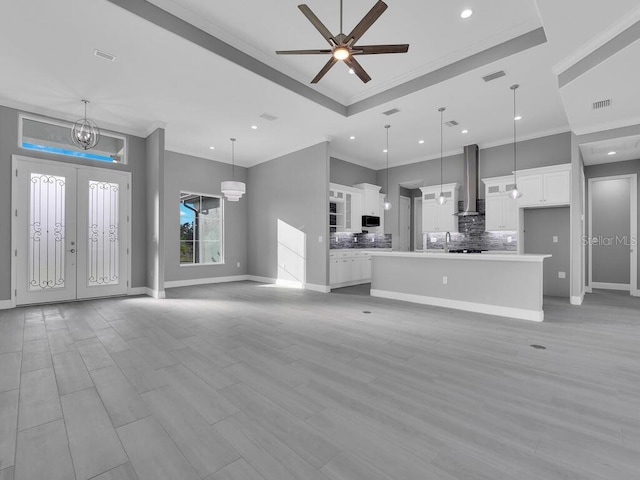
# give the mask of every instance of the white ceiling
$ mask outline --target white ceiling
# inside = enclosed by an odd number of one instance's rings
[[[361,63],[374,79],[365,85],[338,64],[315,89],[346,106],[543,25],[549,42],[347,118],[161,28],[105,0],[24,0],[17,2],[2,1],[0,20],[0,59],[4,74],[0,76],[0,103],[72,120],[82,115],[81,97],[90,99],[89,115],[103,127],[145,136],[158,126],[165,126],[167,149],[226,162],[230,162],[230,137],[237,137],[236,162],[247,167],[328,139],[334,156],[377,169],[384,167],[384,125],[390,123],[390,166],[439,157],[439,106],[446,106],[445,119],[461,122],[458,128],[445,127],[445,152],[459,152],[465,144],[478,143],[482,147],[511,141],[511,83],[519,83],[518,110],[524,119],[517,125],[520,139],[569,130],[574,124],[587,131],[603,119],[585,118],[574,105],[589,104],[614,83],[617,94],[635,92],[637,69],[630,66],[634,45],[562,89],[558,89],[557,67],[637,8],[637,1],[586,2],[575,0],[513,0],[428,2],[387,0],[389,8],[362,38],[362,43],[411,43],[409,54],[361,56]],[[306,85],[327,59],[302,56],[275,56],[275,49],[325,48],[325,42],[297,8],[297,1],[251,0],[224,3],[201,0],[152,0],[156,4]],[[307,0],[310,7],[331,30],[338,32],[338,0]],[[345,30],[350,30],[371,7],[375,0],[345,0]],[[633,122],[630,95],[606,114],[622,122]],[[508,76],[486,84],[480,77],[503,68]],[[92,55],[95,48],[118,56],[114,63]],[[467,22],[458,17],[461,10],[470,5],[476,12]],[[401,113],[386,118],[381,112],[397,107]],[[271,122],[259,118],[265,112],[278,118]],[[580,5],[576,19],[569,14]]]
[[[590,165],[601,164],[640,159],[640,136],[628,136],[614,139],[596,142],[581,144],[580,148],[583,158],[584,164],[588,166]]]

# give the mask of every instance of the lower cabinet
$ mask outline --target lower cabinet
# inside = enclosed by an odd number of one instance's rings
[[[355,251],[338,251],[330,253],[330,284],[332,288],[368,283],[371,281],[371,256],[369,252]]]

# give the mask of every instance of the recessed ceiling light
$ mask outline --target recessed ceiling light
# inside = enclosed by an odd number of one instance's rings
[[[522,116],[519,116],[519,115],[513,118],[515,119],[513,120],[518,121],[522,119]]]
[[[352,135],[352,136],[349,137],[350,140],[355,140],[356,138],[356,137]]]
[[[348,73],[352,75],[356,73],[355,72],[351,67],[348,71]]]
[[[256,130],[258,129],[258,126],[257,125],[253,125],[252,124],[251,129]]]
[[[468,134],[468,130],[466,129],[465,129],[460,132],[463,134]]]
[[[469,9],[466,9],[461,12],[460,17],[464,19],[471,17],[473,14],[473,10]]]
[[[617,154],[617,152],[615,151],[611,151],[607,153],[609,154],[607,155],[612,156]]]
[[[423,140],[419,140],[418,142],[419,144],[423,144],[426,142]]]
[[[385,149],[384,148],[383,153],[387,153],[388,151],[389,150]]]
[[[215,147],[214,146],[210,146],[209,149],[211,150],[215,150]]]

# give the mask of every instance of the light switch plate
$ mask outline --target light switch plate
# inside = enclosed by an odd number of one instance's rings
[[[559,239],[558,240],[558,236],[553,236],[553,243],[558,243]]]
[[[558,278],[563,279],[567,278],[566,277],[566,272],[558,272]]]
[[[442,279],[443,284],[446,285],[448,284],[448,278],[447,276],[443,276]]]
[[[318,238],[318,242],[321,243],[323,242],[323,236],[319,236]]]

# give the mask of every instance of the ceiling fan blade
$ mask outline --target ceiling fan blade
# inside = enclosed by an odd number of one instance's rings
[[[346,38],[346,43],[352,45],[358,41],[358,40],[384,12],[389,7],[381,0],[378,1]]]
[[[381,45],[359,46],[353,47],[352,55],[366,55],[379,54],[402,53],[407,53],[409,48],[409,44],[398,44],[396,45]]]
[[[318,18],[305,3],[297,6],[305,16],[313,25],[319,32],[327,41],[331,46],[337,45],[338,43],[334,37],[328,29]]]
[[[372,79],[371,78],[357,60],[351,56],[344,61],[365,84]]]
[[[338,61],[332,56],[330,59],[311,82],[313,84],[318,83],[322,78],[333,66]]]
[[[285,55],[308,54],[331,54],[333,50],[329,49],[319,49],[317,50],[299,50],[281,51],[277,51],[274,53],[281,55]]]

